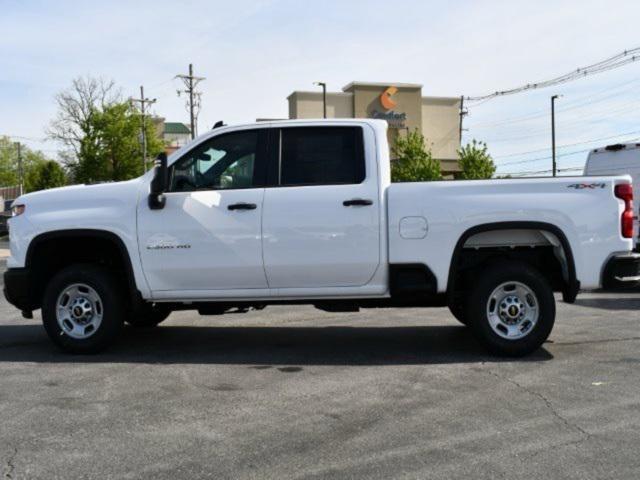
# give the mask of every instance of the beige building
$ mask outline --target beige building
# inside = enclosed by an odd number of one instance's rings
[[[389,124],[389,140],[392,145],[397,136],[416,129],[422,132],[435,158],[440,160],[443,174],[452,175],[459,170],[456,152],[460,145],[459,119],[460,109],[460,97],[423,97],[421,84],[353,82],[343,88],[341,92],[327,92],[326,97],[327,118],[377,118],[386,120]],[[321,91],[295,91],[288,97],[289,107],[289,119],[323,118],[323,95]]]

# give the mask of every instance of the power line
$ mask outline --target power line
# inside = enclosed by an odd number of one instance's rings
[[[551,156],[547,156],[543,157],[539,157],[532,159],[504,163],[496,166],[500,168],[505,166],[516,165],[531,163],[539,161],[551,159]],[[589,148],[572,152],[568,152],[556,155],[558,158],[563,157],[575,155],[581,153],[589,152],[593,149]]]
[[[634,103],[625,105],[621,108],[612,110],[600,110],[583,115],[578,118],[571,120],[563,121],[561,126],[564,133],[573,131],[577,129],[583,129],[586,119],[590,123],[599,122],[615,115],[619,120],[620,114],[636,110],[638,108],[637,99]],[[486,140],[487,143],[491,144],[509,142],[515,140],[522,140],[545,136],[549,133],[549,126],[544,126],[543,128],[531,129],[526,130],[526,134],[522,134],[514,136],[506,136],[502,135],[493,141],[490,136]]]
[[[560,113],[591,106],[618,95],[634,88],[640,79],[634,79],[616,86],[599,91],[592,95],[585,97],[576,99],[572,101],[565,102],[562,108],[558,108],[556,112]],[[506,124],[510,125],[514,123],[524,122],[540,118],[546,118],[548,115],[548,109],[537,110],[528,114],[513,117],[497,121],[472,125],[472,128],[477,129],[489,128]],[[629,86],[630,84],[632,88],[620,88]]]
[[[532,175],[539,175],[547,173],[552,173],[551,168],[546,170],[530,171],[521,172],[517,172],[501,173],[498,175],[508,175],[516,177],[520,177]],[[583,170],[583,167],[567,167],[569,168],[557,169],[557,172],[580,171]]]
[[[534,89],[540,89],[562,84],[598,73],[618,68],[636,61],[640,59],[640,47],[636,47],[588,66],[579,68],[568,73],[546,80],[533,83],[529,83],[518,87],[478,96],[466,97],[467,101],[476,102],[483,101],[502,96],[510,95]]]
[[[16,135],[4,134],[0,134],[0,137],[9,137],[9,138],[25,140],[34,141],[45,142],[50,141],[50,139],[45,137],[32,137]]]
[[[588,111],[582,114],[574,113],[580,117],[569,120],[562,121],[563,128],[569,125],[583,124],[585,119],[590,119],[597,118],[598,120],[608,118],[614,114],[625,113],[629,111],[634,111],[638,109],[638,103],[640,99],[633,99],[628,101],[623,105],[614,106],[617,108],[612,109],[609,107],[592,111]],[[528,134],[542,133],[546,133],[549,129],[546,127],[543,128],[527,129]],[[536,118],[541,120],[549,114],[545,115],[546,116],[541,115]],[[561,112],[563,113],[569,110],[574,110],[572,109],[568,109]],[[536,135],[527,135],[531,137]]]
[[[637,131],[628,132],[620,134],[589,140],[567,144],[564,144],[557,147],[558,149],[581,145],[589,143],[617,138],[628,135],[638,134],[640,131],[636,130]],[[494,159],[505,158],[524,155],[532,153],[536,153],[548,150],[548,148],[544,148],[540,149],[521,152],[515,153],[493,157]],[[515,164],[513,163],[506,163],[502,165]]]
[[[13,144],[20,142],[20,143],[27,142],[39,142],[37,143],[48,142],[52,140],[48,138],[38,137],[32,137],[17,135],[4,134],[0,134],[0,138],[5,138],[16,141],[9,145],[0,145],[0,149],[10,150],[14,148]],[[34,151],[42,152],[55,153],[59,153],[59,150],[55,149],[45,149],[37,147],[31,147],[30,149]]]
[[[31,148],[30,148],[30,150],[37,152],[59,153],[60,153],[60,150],[52,149]],[[0,149],[11,150],[14,148],[9,145],[0,145]]]
[[[175,77],[174,77],[156,84],[151,85],[149,88],[152,90],[168,84],[174,81],[175,79]]]

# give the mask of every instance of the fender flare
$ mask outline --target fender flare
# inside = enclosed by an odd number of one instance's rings
[[[137,286],[130,254],[124,242],[120,236],[110,231],[97,229],[64,229],[46,232],[39,234],[32,239],[28,247],[25,259],[25,267],[29,268],[33,267],[33,255],[39,244],[53,239],[68,238],[87,238],[107,240],[115,245],[123,260],[128,289],[132,302],[137,302],[143,300]]]
[[[563,300],[569,303],[573,303],[580,288],[580,283],[576,277],[575,262],[572,250],[569,242],[563,231],[555,225],[546,222],[526,221],[510,221],[506,222],[497,222],[477,225],[468,229],[461,235],[456,244],[451,260],[447,284],[447,300],[452,302],[455,286],[457,265],[465,243],[471,237],[476,234],[489,231],[518,229],[541,230],[549,232],[557,237],[563,249],[567,262],[567,268],[568,278],[563,292]]]

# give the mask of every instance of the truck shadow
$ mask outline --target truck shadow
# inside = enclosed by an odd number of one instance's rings
[[[514,361],[489,355],[474,339],[468,329],[462,326],[350,327],[339,326],[323,327],[267,327],[165,326],[144,330],[127,327],[116,344],[103,353],[95,355],[73,355],[61,353],[50,342],[40,324],[0,326],[0,362],[77,363],[229,364],[251,365],[257,367],[275,365],[343,365],[347,366],[441,364]],[[550,360],[553,356],[544,348],[516,362],[531,362]]]
[[[576,299],[575,304],[576,305],[584,307],[601,309],[605,310],[620,311],[626,310],[629,311],[640,311],[640,298],[609,297],[611,298],[580,298]]]

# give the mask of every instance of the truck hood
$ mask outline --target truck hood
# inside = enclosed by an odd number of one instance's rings
[[[27,215],[44,211],[51,212],[73,209],[81,209],[101,207],[109,205],[113,206],[122,202],[131,202],[132,196],[135,198],[144,177],[131,180],[119,182],[93,184],[87,185],[83,184],[57,188],[34,192],[23,195],[15,200],[13,204],[25,204]]]

